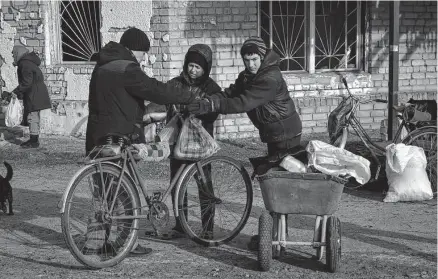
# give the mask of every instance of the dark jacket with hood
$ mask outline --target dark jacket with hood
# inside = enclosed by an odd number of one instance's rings
[[[190,47],[186,55],[183,67],[183,71],[179,76],[174,78],[167,83],[187,89],[194,93],[198,99],[208,96],[210,96],[221,91],[221,87],[213,80],[209,76],[211,71],[212,65],[212,54],[211,50],[208,46],[201,44],[197,44]],[[204,69],[204,75],[194,81],[191,80],[188,75],[188,64],[187,57],[190,52],[195,52],[203,56],[207,63],[207,69]],[[218,116],[218,112],[215,112],[197,116],[202,122],[203,127],[206,129],[209,134],[213,136],[214,122]],[[168,121],[173,115],[173,109],[170,107],[168,111]]]
[[[100,144],[99,139],[110,133],[119,133],[127,135],[138,133],[140,138],[144,138],[143,132],[137,123],[141,123],[145,110],[144,100],[150,101],[162,105],[174,103],[188,104],[194,100],[194,95],[192,92],[163,83],[147,76],[143,71],[131,51],[120,44],[115,42],[109,42],[106,46],[101,49],[97,58],[97,63],[92,74],[89,89],[89,114],[87,127],[86,144],[86,149],[87,153],[95,146]]]
[[[40,68],[41,60],[34,52],[31,52],[23,55],[17,62],[17,71],[18,81],[19,85],[12,91],[17,95],[17,98],[23,100],[24,109],[26,113],[51,108],[51,102],[49,96],[47,87],[44,82],[44,77]]]
[[[292,99],[290,98],[286,83],[279,68],[279,63],[280,57],[273,51],[268,51],[258,71],[255,75],[245,71],[241,72],[234,84],[219,94],[215,94],[210,98],[215,102],[219,102],[218,106],[215,105],[220,113],[227,114],[247,112],[248,116],[258,130],[262,142],[270,143],[284,141],[295,137],[301,134],[302,128],[302,124]]]

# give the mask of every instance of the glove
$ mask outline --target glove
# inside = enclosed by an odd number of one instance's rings
[[[201,100],[193,102],[193,103],[187,105],[185,110],[191,114],[197,115],[201,115],[209,113],[214,111],[214,107],[212,102],[210,100],[206,99],[201,99]]]

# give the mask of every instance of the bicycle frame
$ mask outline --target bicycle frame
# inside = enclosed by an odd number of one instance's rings
[[[151,208],[153,205],[151,198],[147,193],[147,187],[140,177],[135,159],[133,153],[129,148],[125,148],[120,154],[114,156],[87,160],[84,167],[81,168],[71,179],[58,206],[61,214],[65,212],[64,211],[67,199],[67,194],[80,173],[81,173],[91,165],[97,165],[97,166],[101,175],[102,164],[108,164],[117,167],[120,171],[120,176],[117,184],[116,195],[119,189],[123,174],[127,176],[136,187],[135,188],[139,197],[140,197],[139,186],[146,201],[146,206],[141,205],[140,209],[146,207]],[[181,165],[169,186],[161,197],[159,201],[165,200],[171,192],[171,191],[176,186],[176,193],[178,193],[183,179],[192,168],[196,166],[201,176],[201,180],[205,183],[206,179],[201,165],[201,161],[189,165],[185,164]],[[178,206],[178,195],[175,195],[173,202],[173,210],[176,217],[179,217]],[[115,216],[111,217],[114,219],[144,219],[148,218],[148,215],[139,215],[135,217],[129,217],[125,216],[119,218]],[[113,209],[115,201],[112,202],[110,210]],[[121,162],[122,163],[116,163],[114,162]]]
[[[380,162],[375,151],[384,157],[386,150],[384,147],[380,146],[374,142],[363,127],[358,119],[356,118],[355,113],[357,111],[359,104],[363,103],[374,102],[387,102],[384,100],[372,100],[361,102],[359,98],[353,96],[349,91],[347,86],[347,90],[349,93],[349,97],[346,98],[351,98],[353,102],[353,106],[350,112],[346,116],[346,120],[345,125],[342,129],[344,130],[351,126],[355,132],[355,133],[361,140],[365,146],[371,153],[372,158],[377,165],[377,169],[376,174],[374,178],[377,179],[380,172],[381,166]],[[400,140],[403,140],[400,138],[402,131],[404,127],[408,133],[407,138],[414,130],[411,130],[408,124],[413,124],[407,121],[403,116],[397,114],[397,118],[402,120],[391,143],[396,143]],[[433,126],[426,126],[416,129],[417,130],[421,129],[425,129]]]

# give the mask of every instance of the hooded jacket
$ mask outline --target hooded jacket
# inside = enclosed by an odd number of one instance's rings
[[[255,75],[251,74],[245,70],[240,73],[235,83],[221,93],[210,96],[214,103],[218,103],[217,111],[224,114],[240,113],[246,112],[251,121],[258,130],[262,142],[271,143],[291,139],[301,134],[302,128],[302,124],[292,99],[290,98],[286,83],[279,68],[280,57],[272,50],[268,51],[258,71]]]
[[[29,112],[38,111],[51,108],[51,102],[49,96],[47,87],[44,82],[44,77],[40,68],[41,60],[34,52],[27,53],[17,58],[17,71],[18,81],[19,85],[12,92],[16,94],[18,99],[22,98],[25,112]]]
[[[130,135],[135,133],[139,133],[140,138],[144,138],[143,133],[136,124],[141,123],[145,110],[144,100],[150,101],[162,105],[174,103],[188,104],[194,100],[194,94],[187,90],[163,83],[147,76],[142,70],[139,64],[130,50],[115,42],[110,42],[104,47],[103,47],[96,58],[97,62],[92,74],[89,89],[89,115],[87,127],[86,144],[86,149],[87,153],[95,146],[101,143],[98,141],[109,133],[120,133],[126,135]]]
[[[168,83],[176,86],[181,88],[185,88],[189,90],[195,94],[197,98],[201,98],[212,95],[221,91],[221,87],[212,79],[210,78],[210,74],[212,66],[212,52],[210,48],[206,45],[202,44],[196,44],[191,46],[186,54],[183,67],[183,71],[179,76],[172,79]],[[188,75],[188,61],[187,59],[190,52],[195,52],[203,56],[207,63],[207,67],[204,71],[204,75],[194,81],[191,81]],[[202,122],[203,127],[206,129],[209,134],[213,136],[214,122],[218,116],[218,112],[215,112],[197,116]],[[173,115],[173,110],[169,108],[167,120],[169,120]]]

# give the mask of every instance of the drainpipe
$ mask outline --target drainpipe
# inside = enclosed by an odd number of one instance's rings
[[[390,11],[389,46],[389,75],[388,88],[389,92],[388,97],[388,129],[387,133],[389,141],[393,139],[393,135],[396,133],[397,121],[396,113],[393,108],[394,104],[398,105],[398,97],[399,63],[399,11],[400,1],[392,1],[389,3]]]

